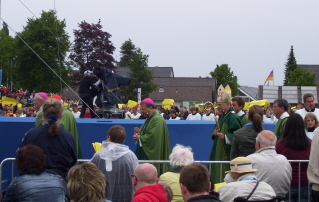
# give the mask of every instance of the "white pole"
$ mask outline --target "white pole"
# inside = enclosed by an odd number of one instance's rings
[[[138,88],[138,96],[137,94],[138,98],[138,103],[142,102],[141,101],[141,88]]]

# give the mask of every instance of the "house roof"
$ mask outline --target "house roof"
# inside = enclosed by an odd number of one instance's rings
[[[173,99],[176,101],[213,101],[213,92],[215,92],[215,78],[199,78],[177,77],[173,78],[154,78],[153,81],[156,84],[160,86],[148,96],[155,101],[161,101],[165,99]],[[159,92],[160,87],[164,88],[164,92]]]
[[[151,70],[153,73],[153,77],[174,77],[174,74],[173,67],[147,67],[147,69]],[[130,72],[129,67],[117,67],[116,72],[118,74],[122,76],[129,76],[128,72],[129,73]]]
[[[250,98],[250,99],[254,100],[258,100],[258,88],[256,87],[240,86],[239,90],[244,94]]]

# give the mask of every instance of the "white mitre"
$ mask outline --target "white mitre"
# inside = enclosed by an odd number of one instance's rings
[[[217,102],[220,102],[231,103],[231,98],[230,96],[226,91],[222,85],[220,85],[218,89],[218,93]]]

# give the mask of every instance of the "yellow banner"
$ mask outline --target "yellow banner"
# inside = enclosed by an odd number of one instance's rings
[[[8,105],[7,106],[13,105],[11,106],[16,106],[18,102],[17,101],[17,100],[13,98],[3,97],[2,98],[2,106]]]

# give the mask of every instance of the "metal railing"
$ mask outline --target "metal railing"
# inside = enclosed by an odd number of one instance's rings
[[[5,158],[0,164],[0,190],[2,190],[2,185],[3,167],[4,163],[12,161],[11,162],[11,181],[15,176],[14,172],[15,168],[15,158]],[[220,181],[224,181],[223,180],[224,173],[222,173],[222,165],[225,164],[229,164],[230,161],[194,161],[194,162],[208,165],[209,172],[211,172],[211,168],[212,164],[220,164]],[[309,163],[309,160],[289,160],[290,163],[298,163],[298,188],[299,202],[300,200],[300,193],[301,189],[300,182],[301,182],[300,175],[300,171],[301,169],[300,164],[303,163]],[[167,160],[139,160],[139,163],[152,163],[169,164],[169,161]],[[89,159],[78,159],[77,163],[78,162],[81,163],[88,162],[91,160]],[[310,201],[310,187],[308,184],[308,201]],[[290,190],[289,192],[289,202],[290,200]]]

